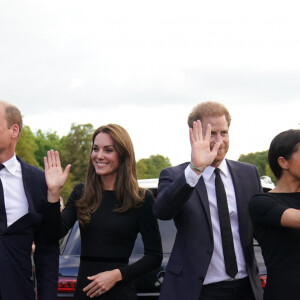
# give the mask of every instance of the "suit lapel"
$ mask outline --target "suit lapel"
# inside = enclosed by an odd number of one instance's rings
[[[205,214],[206,212],[207,221],[209,225],[211,237],[213,238],[213,234],[212,227],[210,211],[209,206],[209,202],[206,187],[204,182],[203,177],[201,177],[198,182],[196,186],[196,190],[200,198],[200,202],[201,202],[204,208]]]
[[[32,196],[29,187],[31,182],[30,169],[29,169],[27,164],[20,158],[17,155],[17,158],[21,165],[22,175],[23,184],[25,193],[28,203],[28,209],[30,213],[34,213],[36,212],[35,209]]]

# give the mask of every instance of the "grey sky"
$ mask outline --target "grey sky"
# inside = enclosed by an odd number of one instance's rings
[[[124,126],[133,138],[137,159],[154,154],[168,156],[173,164],[188,160],[190,153],[186,121],[188,113],[198,102],[210,100],[225,103],[232,115],[230,158],[237,159],[239,155],[267,149],[271,140],[278,132],[291,128],[299,128],[300,62],[299,58],[300,48],[300,2],[295,0],[240,1],[236,0],[218,1],[141,0],[125,1],[74,0],[52,1],[15,0],[1,2],[0,10],[0,98],[15,104],[21,109],[26,124],[32,129],[55,130],[61,135],[69,131],[71,123],[92,123],[95,128],[103,124],[114,122]]]

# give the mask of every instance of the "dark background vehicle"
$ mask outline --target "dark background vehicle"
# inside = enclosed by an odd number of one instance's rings
[[[59,264],[59,280],[58,285],[57,300],[64,300],[71,299],[75,290],[76,281],[80,257],[80,234],[77,221],[74,226],[62,241],[61,246],[61,252]],[[153,300],[158,298],[161,284],[163,280],[164,271],[166,267],[172,248],[175,239],[176,229],[173,221],[162,221],[158,220],[158,222],[161,234],[163,247],[163,261],[161,267],[145,275],[138,278],[135,282],[138,295],[138,299]],[[254,240],[254,249],[261,276],[262,286],[264,287],[266,280],[266,270],[258,243]],[[142,257],[144,253],[144,249],[141,237],[142,236],[138,235],[133,251],[129,261],[130,264],[136,261]],[[158,180],[157,179],[139,180],[140,186],[151,190],[156,197]]]

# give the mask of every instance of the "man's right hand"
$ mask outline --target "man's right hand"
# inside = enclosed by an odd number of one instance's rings
[[[191,148],[191,159],[192,165],[202,170],[203,170],[208,166],[212,164],[214,160],[217,155],[218,150],[222,142],[215,143],[212,150],[210,146],[211,128],[210,124],[207,125],[205,136],[203,138],[203,131],[201,122],[202,121],[198,120],[193,122],[193,128],[189,128],[189,132]]]

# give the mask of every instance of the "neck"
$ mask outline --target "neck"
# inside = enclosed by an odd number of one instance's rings
[[[102,186],[104,190],[114,190],[115,186],[116,178],[116,176],[101,176],[101,180]]]
[[[276,186],[272,191],[272,192],[281,193],[289,193],[300,192],[300,180],[296,178],[292,177],[287,178],[287,176],[282,176],[279,180]]]
[[[14,156],[14,152],[12,153],[10,153],[0,152],[0,162],[1,164],[4,163],[10,159]]]

